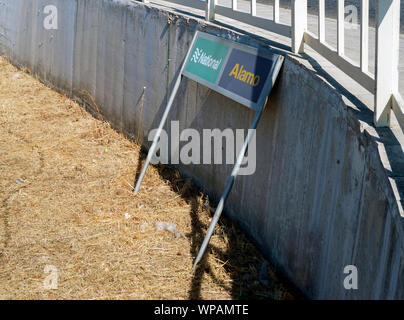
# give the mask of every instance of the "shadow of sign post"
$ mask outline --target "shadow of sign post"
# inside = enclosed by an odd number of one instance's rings
[[[164,125],[171,108],[183,76],[195,81],[232,99],[249,108],[255,110],[255,115],[242,147],[237,157],[236,163],[228,180],[204,240],[193,265],[194,270],[202,258],[218,221],[222,213],[226,201],[233,186],[248,148],[248,144],[252,139],[264,109],[271,90],[276,80],[284,60],[284,57],[265,50],[244,45],[227,40],[205,33],[197,31],[194,37],[177,79],[156,133],[133,193],[137,194],[148,166],[154,154]]]

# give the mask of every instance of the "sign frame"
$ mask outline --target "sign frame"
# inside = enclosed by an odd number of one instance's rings
[[[273,87],[283,63],[284,57],[280,55],[276,55],[276,59],[273,58],[275,54],[264,48],[260,47],[254,47],[218,37],[216,36],[199,31],[197,31],[193,39],[181,70],[181,73],[188,78],[197,82],[241,104],[256,111],[265,106],[266,99]],[[247,53],[265,58],[274,61],[266,79],[259,98],[256,103],[221,87],[217,84],[214,84],[185,70],[193,51],[193,49],[198,38],[209,40],[229,47],[229,51],[223,63],[223,66],[219,73],[217,83],[219,82],[229,59],[233,48]]]
[[[270,59],[275,55],[266,51],[261,48],[256,48],[241,44],[212,35],[197,31],[194,36],[187,54],[175,83],[159,125],[154,137],[153,141],[133,192],[136,196],[138,192],[148,166],[154,153],[163,128],[166,122],[167,118],[180,85],[182,77],[185,76],[246,106],[256,111],[255,115],[243,145],[237,157],[236,163],[229,178],[226,183],[225,188],[215,212],[208,230],[194,263],[193,267],[194,271],[198,263],[202,258],[212,235],[215,227],[220,217],[227,199],[233,186],[248,148],[248,144],[253,137],[257,126],[267,103],[270,92],[274,85],[284,60],[283,56],[276,54],[276,58],[261,90],[261,93],[256,103],[218,86],[218,82],[220,81],[228,60],[234,48],[258,56]],[[185,70],[196,41],[200,36],[211,41],[216,41],[232,48],[228,52],[219,74],[217,75],[215,85],[208,81],[199,77],[193,75]]]

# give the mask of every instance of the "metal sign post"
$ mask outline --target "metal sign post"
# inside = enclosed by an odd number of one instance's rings
[[[179,88],[180,83],[181,83],[182,76],[180,73],[175,83],[173,90],[171,94],[167,105],[161,120],[157,131],[153,140],[152,146],[150,148],[145,162],[141,172],[138,180],[134,189],[135,196],[138,192],[140,188],[141,183],[143,179],[150,161],[153,156],[159,139],[164,125],[168,116],[170,110],[172,106],[174,99]]]
[[[146,160],[133,193],[137,194],[151,159],[154,154],[163,127],[179,87],[183,75],[208,87],[256,111],[252,124],[241,150],[238,155],[237,160],[214,215],[205,238],[194,263],[194,269],[203,256],[213,232],[223,210],[225,202],[233,186],[249,144],[254,134],[266,104],[270,92],[278,75],[284,59],[282,56],[271,53],[266,50],[250,47],[198,31],[195,35],[178,77],[175,84]]]
[[[196,259],[194,263],[193,268],[195,270],[197,265],[202,258],[212,235],[215,227],[221,215],[226,200],[232,188],[239,171],[241,165],[246,152],[247,152],[248,145],[251,139],[255,133],[255,130],[261,117],[264,107],[264,106],[258,111],[257,111],[254,118],[250,129],[237,158],[237,160],[230,177],[227,181],[224,192],[220,199],[219,203],[216,209],[210,225],[201,247],[199,251]]]
[[[172,106],[174,100],[179,88],[182,79],[183,73],[184,68],[189,58],[190,52],[189,51],[185,60],[181,68],[181,70],[177,78],[172,92],[169,99],[165,110],[156,133],[153,140],[152,145],[149,150],[147,157],[142,169],[134,190],[135,196],[139,192],[140,186],[150,162],[153,156],[159,139],[164,125]],[[191,49],[197,38],[198,32],[197,32],[192,40]]]

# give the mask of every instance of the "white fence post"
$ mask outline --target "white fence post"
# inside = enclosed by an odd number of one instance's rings
[[[362,72],[368,72],[369,62],[369,0],[361,0],[361,33],[360,60],[360,64]]]
[[[398,90],[398,84],[399,40],[400,18],[400,0],[377,0],[377,16],[376,39],[376,65],[375,78],[376,82],[375,95],[374,124],[378,127],[389,126],[392,101],[392,94]]]
[[[232,7],[231,5],[232,10],[238,10],[238,5],[237,0],[232,0]]]
[[[319,0],[319,6],[318,25],[318,38],[321,44],[325,42],[325,0]]]
[[[307,0],[293,0],[292,13],[292,51],[295,53],[302,53],[304,50],[304,36],[307,29]]]
[[[251,2],[251,14],[252,16],[256,16],[256,0],[250,0]]]
[[[344,56],[345,50],[345,0],[338,0],[337,7],[338,14],[337,15],[337,49],[338,55],[343,56]]]
[[[279,23],[280,19],[280,5],[279,0],[274,0],[273,9],[273,20],[275,23]]]
[[[215,16],[215,8],[217,0],[206,0],[206,7],[205,18],[207,21],[211,21],[214,20]]]

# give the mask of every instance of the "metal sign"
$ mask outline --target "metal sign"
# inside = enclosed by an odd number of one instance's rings
[[[283,62],[282,56],[269,53],[262,50],[242,45],[204,33],[196,32],[190,49],[182,66],[181,71],[175,83],[163,115],[139,177],[133,192],[137,194],[151,159],[155,152],[157,144],[171,108],[183,75],[204,85],[256,111],[252,124],[238,156],[231,175],[228,180],[206,235],[194,263],[194,269],[202,258],[217,223],[221,215],[226,200],[233,186],[248,147],[262,114],[270,92],[275,82]]]
[[[185,61],[186,65],[182,72],[183,75],[208,87],[244,105],[257,111],[264,103],[275,81],[283,61],[283,57],[266,51],[236,43],[201,32],[197,32]]]

